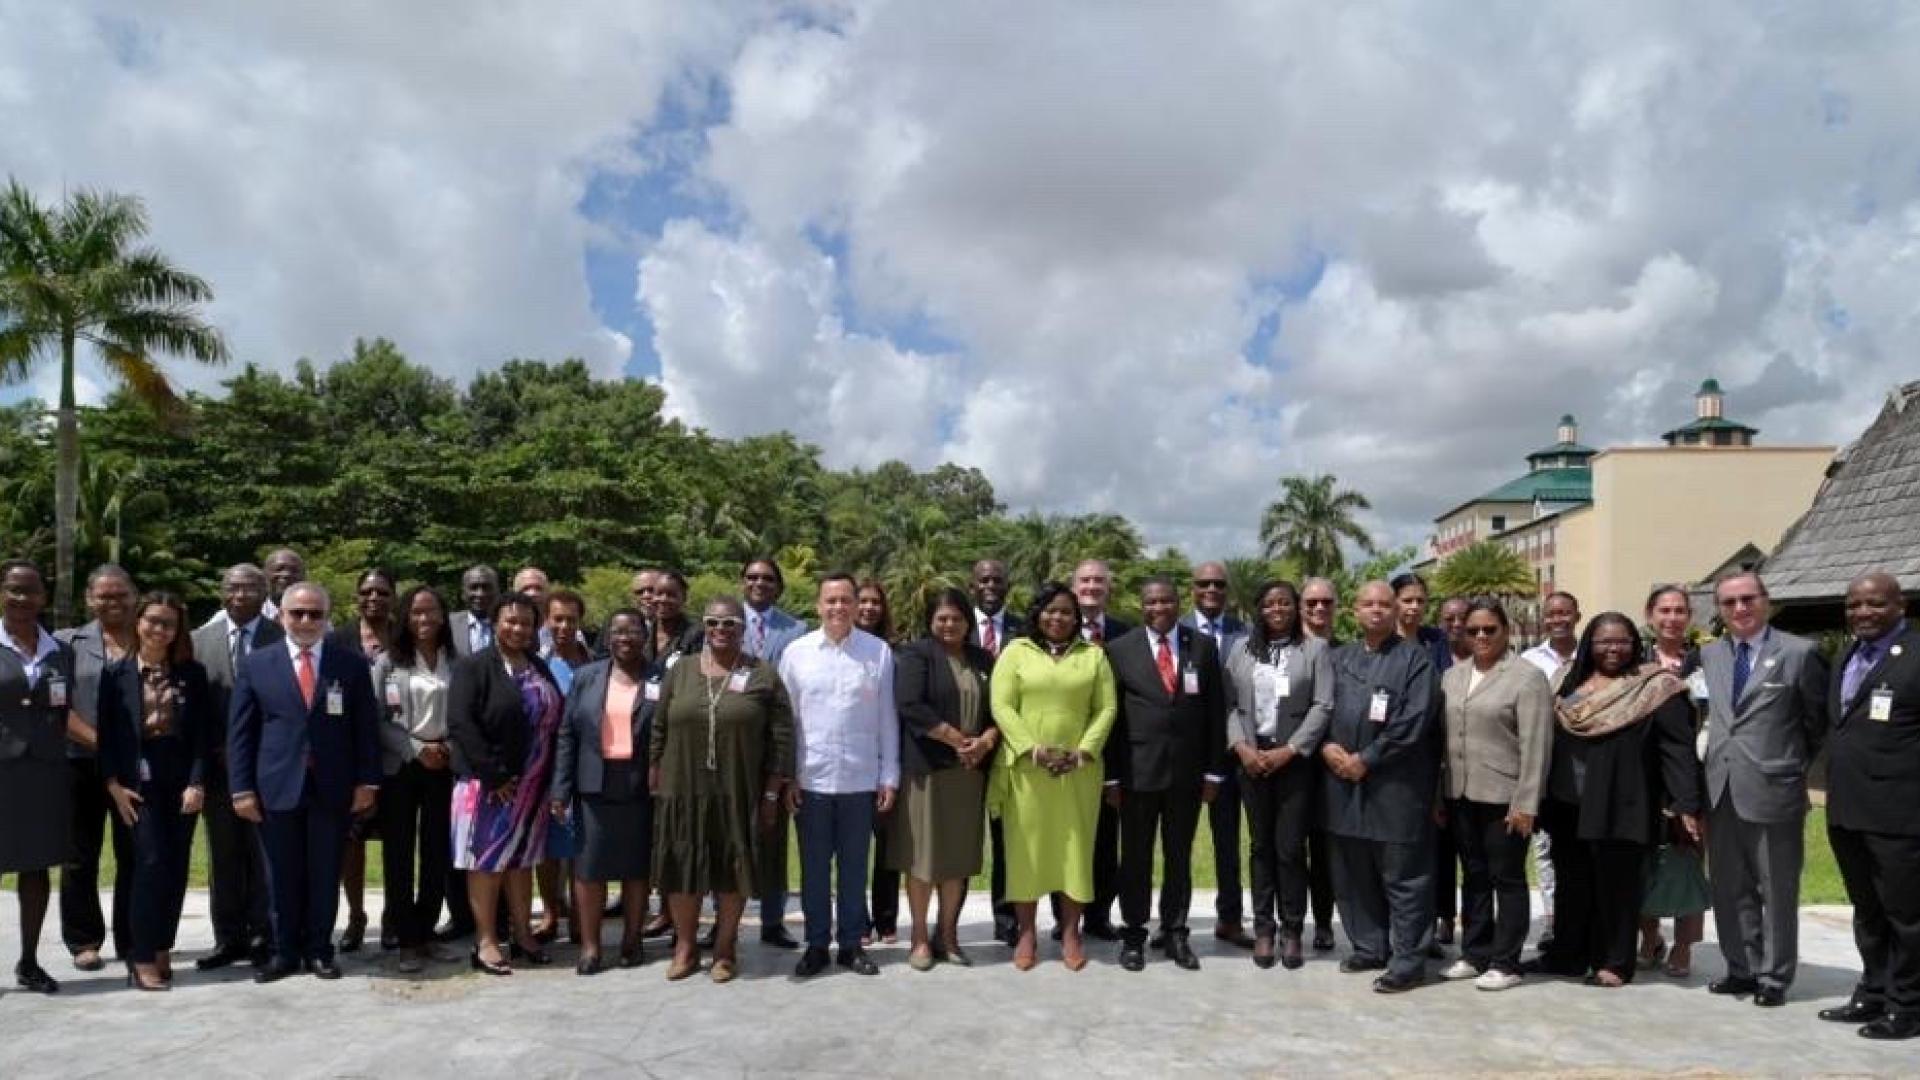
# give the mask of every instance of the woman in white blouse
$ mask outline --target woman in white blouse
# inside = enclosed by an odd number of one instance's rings
[[[400,971],[415,974],[434,956],[431,945],[434,923],[443,901],[451,854],[450,810],[454,775],[448,734],[446,698],[453,656],[446,634],[448,615],[444,602],[432,589],[422,586],[407,591],[397,608],[403,617],[391,647],[373,666],[373,680],[384,705],[385,722],[379,726],[384,776],[379,805],[385,884],[385,923],[401,947]]]

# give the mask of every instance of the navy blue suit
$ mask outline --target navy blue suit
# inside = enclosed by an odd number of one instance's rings
[[[288,645],[278,643],[252,651],[241,663],[232,694],[228,741],[228,761],[233,794],[257,794],[263,814],[261,835],[268,865],[268,885],[276,958],[283,963],[332,959],[331,933],[337,913],[340,868],[355,787],[377,787],[381,778],[377,730],[379,712],[367,662],[358,652],[336,646],[321,649],[311,705],[303,701]],[[340,708],[331,710],[329,700],[337,691]]]

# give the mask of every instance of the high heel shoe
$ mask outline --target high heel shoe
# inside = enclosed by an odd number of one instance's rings
[[[470,955],[470,967],[474,970],[497,976],[509,976],[513,974],[513,970],[510,964],[506,962],[494,962],[483,959],[477,946]]]
[[[553,962],[550,953],[537,946],[531,948],[525,947],[516,942],[509,945],[509,960],[523,960],[533,966],[547,966]]]
[[[128,987],[150,992],[162,992],[172,990],[171,984],[156,976],[157,981],[150,983],[144,980],[133,965],[129,963],[126,978],[126,983]]]
[[[350,915],[346,928],[339,939],[338,952],[349,953],[357,952],[363,947],[368,920],[364,911]]]

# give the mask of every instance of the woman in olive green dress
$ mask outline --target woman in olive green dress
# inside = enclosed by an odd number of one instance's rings
[[[1019,924],[1014,966],[1026,971],[1036,964],[1035,917],[1037,899],[1049,893],[1062,893],[1063,960],[1071,971],[1085,966],[1080,930],[1080,907],[1093,896],[1092,856],[1103,781],[1101,752],[1116,716],[1114,679],[1101,649],[1081,641],[1079,607],[1066,585],[1055,582],[1043,586],[1028,617],[1029,634],[1011,643],[995,664],[991,688],[992,712],[1003,742],[989,787],[989,811],[1002,819],[1007,857],[1006,898],[1014,904]]]
[[[706,605],[703,621],[705,643],[700,653],[672,666],[662,681],[649,749],[649,782],[654,798],[654,879],[667,897],[676,932],[674,956],[666,977],[682,980],[697,968],[696,932],[701,897],[716,893],[715,956],[710,974],[715,982],[727,982],[735,976],[738,925],[747,895],[757,895],[756,856],[793,767],[793,724],[789,698],[773,667],[741,650],[743,611],[738,600],[720,597]]]

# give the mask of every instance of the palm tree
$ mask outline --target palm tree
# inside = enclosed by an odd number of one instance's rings
[[[1442,564],[1434,577],[1434,589],[1438,595],[1449,597],[1488,596],[1497,597],[1529,596],[1537,589],[1535,576],[1525,559],[1505,545],[1493,540],[1482,540],[1456,552]]]
[[[1263,558],[1237,557],[1225,560],[1223,564],[1227,572],[1227,601],[1229,610],[1250,623],[1259,617],[1258,604],[1260,586],[1278,575],[1273,561]]]
[[[181,354],[212,365],[224,362],[228,354],[222,334],[200,317],[197,307],[213,298],[207,282],[176,267],[157,250],[137,245],[149,228],[144,205],[134,197],[85,190],[71,194],[59,208],[43,207],[28,189],[12,178],[0,199],[0,382],[17,383],[30,375],[38,358],[57,354],[60,361],[60,400],[56,415],[55,562],[54,622],[67,626],[72,605],[79,459],[78,426],[74,387],[77,346],[83,342],[94,346],[109,372],[155,409],[169,412],[177,401],[172,387],[154,354]]]
[[[1329,473],[1313,477],[1289,476],[1281,478],[1282,499],[1267,505],[1261,520],[1260,537],[1267,557],[1287,560],[1308,576],[1333,576],[1345,567],[1340,541],[1349,540],[1367,554],[1376,550],[1369,534],[1352,519],[1355,512],[1372,509],[1368,500],[1358,492],[1336,489],[1336,478]]]

